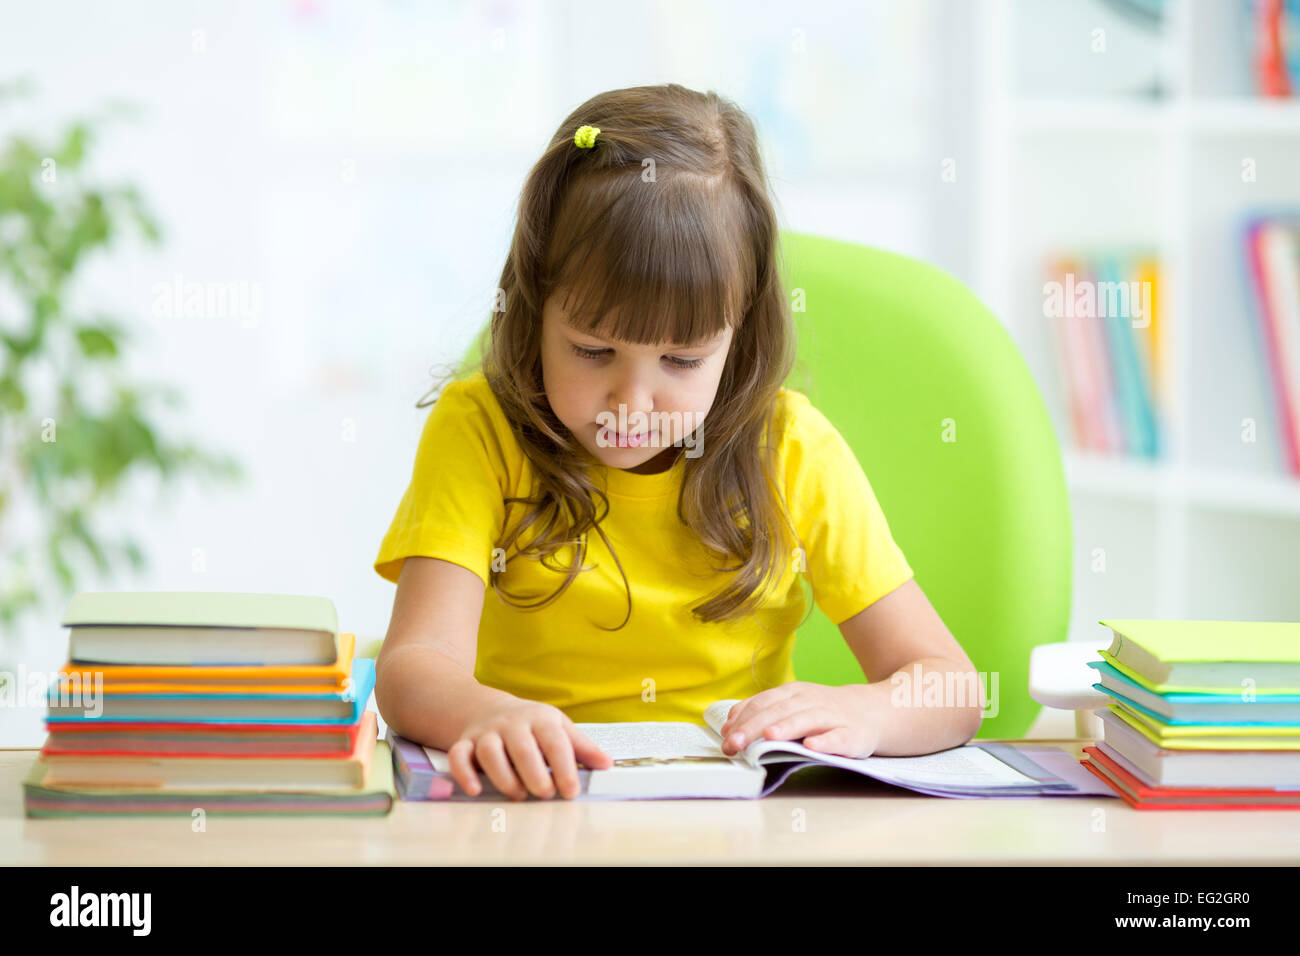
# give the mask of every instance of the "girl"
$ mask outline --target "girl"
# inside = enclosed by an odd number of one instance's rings
[[[973,667],[915,582],[854,454],[830,422],[798,392],[783,388],[795,354],[791,310],[778,275],[778,227],[753,125],[740,109],[720,97],[670,85],[615,90],[592,97],[565,120],[528,176],[479,369],[443,387],[423,428],[411,481],[374,562],[377,573],[398,584],[391,622],[377,665],[376,703],[393,731],[447,752],[453,777],[471,796],[481,791],[476,765],[512,799],[577,795],[576,761],[603,770],[612,760],[575,727],[575,721],[702,721],[703,710],[717,699],[739,698],[723,730],[729,755],[757,738],[798,740],[811,749],[854,757],[929,753],[972,738],[983,714],[978,700],[912,711],[892,704],[892,685],[949,673],[971,679]],[[840,628],[871,683],[830,686],[794,681],[790,653],[806,606],[798,574],[807,574],[816,603]]]

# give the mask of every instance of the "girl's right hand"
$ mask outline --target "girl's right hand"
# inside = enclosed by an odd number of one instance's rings
[[[483,789],[474,765],[475,759],[496,787],[512,800],[525,800],[529,793],[544,799],[554,797],[557,789],[566,800],[579,796],[580,789],[575,758],[591,769],[608,769],[613,763],[612,759],[578,729],[573,721],[557,707],[539,702],[519,699],[505,705],[490,708],[471,721],[447,752],[453,778],[466,794],[476,797]]]

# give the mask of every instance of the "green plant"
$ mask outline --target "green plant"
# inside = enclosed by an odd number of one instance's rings
[[[158,400],[176,409],[182,402],[174,387],[129,381],[125,365],[128,328],[113,316],[80,310],[71,300],[75,280],[90,256],[106,251],[129,227],[153,247],[161,241],[158,227],[134,185],[99,185],[80,175],[98,125],[83,118],[45,142],[14,133],[0,144],[0,482],[0,642],[13,633],[20,617],[77,589],[81,570],[91,564],[105,577],[124,563],[139,571],[147,562],[133,537],[108,542],[95,528],[94,517],[113,505],[132,475],[156,471],[163,486],[186,473],[230,482],[244,474],[234,459],[212,456],[188,443],[172,444],[162,440],[151,414]],[[22,534],[13,521],[19,512],[35,517],[35,529]]]

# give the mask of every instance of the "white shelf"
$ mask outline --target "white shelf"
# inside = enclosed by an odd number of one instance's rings
[[[1242,97],[1238,98],[1217,98],[1190,101],[1180,119],[1193,133],[1200,134],[1300,136],[1300,102],[1294,99],[1278,100]]]
[[[1015,129],[1022,134],[1055,134],[1136,133],[1153,135],[1186,130],[1197,135],[1241,135],[1300,136],[1300,103],[1293,99],[1274,100],[1248,97],[1164,99],[1027,96],[1009,98],[1008,118]]]
[[[1101,93],[1078,95],[1079,77],[1056,70],[1051,46],[1024,42],[1026,37],[1083,37],[1103,12],[1082,0],[1043,4],[1029,0],[983,0],[981,56],[977,64],[977,123],[984,131],[974,245],[981,294],[1006,325],[1045,392],[1058,426],[1074,523],[1072,638],[1087,636],[1108,616],[1300,620],[1300,590],[1291,582],[1300,552],[1300,478],[1272,470],[1273,408],[1256,346],[1235,231],[1246,214],[1260,208],[1300,206],[1300,101],[1246,97],[1231,21],[1241,7],[1208,0],[1170,0],[1161,35],[1146,42],[1122,37],[1111,23],[1112,57],[1125,44],[1120,70],[1146,56],[1161,63],[1162,98],[1104,93],[1118,88],[1096,62],[1075,55],[1073,62]],[[1163,367],[1160,461],[1070,450],[1069,412],[1036,287],[1047,255],[1109,246],[1160,250]],[[1258,444],[1241,443],[1236,425],[1249,417],[1261,423]],[[1259,180],[1244,181],[1239,173],[1244,156],[1257,162]],[[1016,74],[1042,79],[1016,88]]]
[[[1148,462],[1067,451],[1065,458],[1066,479],[1071,492],[1096,497],[1142,502],[1171,502],[1210,511],[1271,516],[1300,521],[1300,478],[1290,479],[1283,476],[1256,475],[1200,468],[1181,468],[1166,462]]]

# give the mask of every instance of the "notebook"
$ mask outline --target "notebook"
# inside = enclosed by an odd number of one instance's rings
[[[981,742],[922,756],[850,758],[811,751],[795,741],[756,740],[737,755],[722,754],[720,729],[737,700],[718,700],[704,711],[705,726],[683,722],[578,723],[576,727],[614,759],[614,766],[606,770],[578,769],[582,800],[693,798],[761,798],[778,788],[794,772],[812,766],[834,766],[924,794],[949,797],[1114,795],[1110,788],[1095,780],[1066,751],[1048,747],[1023,748],[995,742]],[[471,798],[454,783],[446,752],[416,744],[390,731],[387,738],[393,754],[398,792],[403,799],[500,800],[504,798],[486,774],[480,773],[481,794]]]
[[[62,623],[70,628],[69,659],[76,662],[134,665],[327,665],[337,660],[337,615],[332,602],[324,597],[272,594],[214,592],[82,592],[73,597]]]

